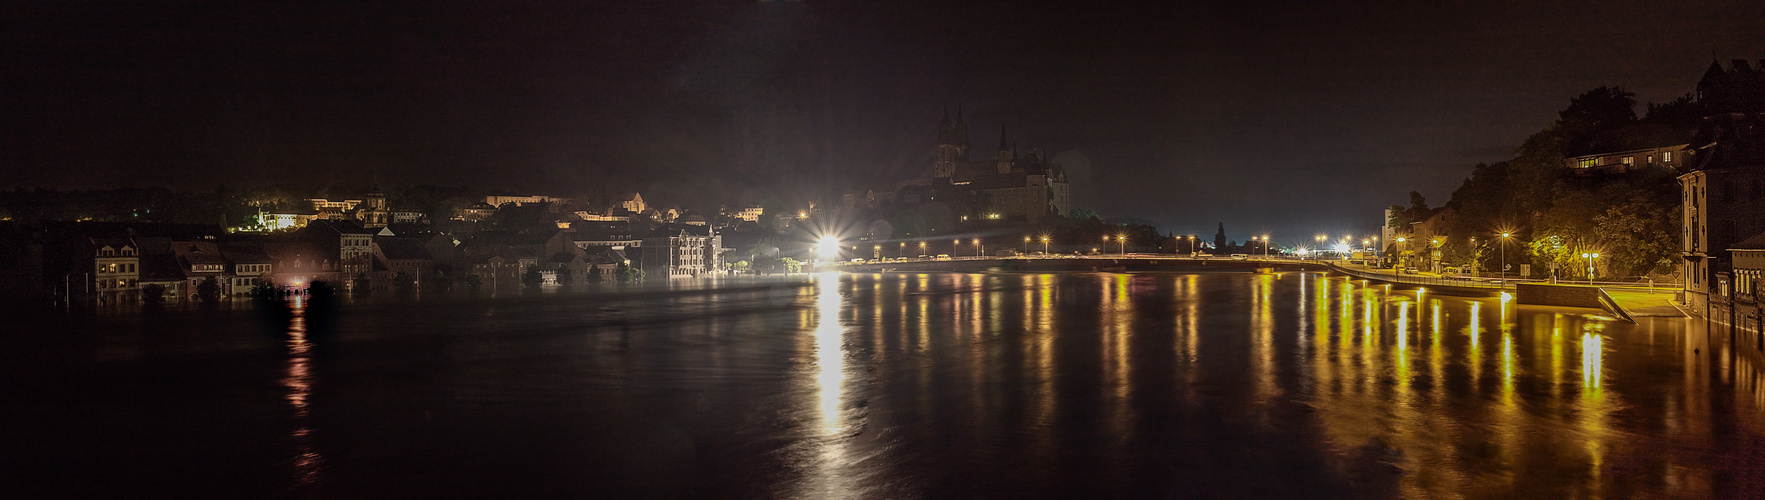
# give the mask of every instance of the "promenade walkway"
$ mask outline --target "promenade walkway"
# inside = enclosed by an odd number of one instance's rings
[[[1397,274],[1389,270],[1345,263],[1327,262],[1333,270],[1354,276],[1381,281],[1433,287],[1448,287],[1470,292],[1485,292],[1491,296],[1503,291],[1511,291],[1518,283],[1543,283],[1547,280],[1524,280],[1508,279],[1505,284],[1500,280],[1491,278],[1467,278],[1443,277],[1429,273]],[[1684,317],[1688,315],[1676,304],[1679,288],[1679,284],[1663,284],[1659,286],[1645,286],[1617,283],[1597,283],[1583,286],[1595,286],[1602,289],[1630,317]],[[1559,285],[1579,286],[1577,284],[1564,282]]]

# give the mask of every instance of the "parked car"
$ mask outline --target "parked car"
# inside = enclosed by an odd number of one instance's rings
[[[1248,260],[1248,254],[1231,254],[1231,258],[1235,260]]]

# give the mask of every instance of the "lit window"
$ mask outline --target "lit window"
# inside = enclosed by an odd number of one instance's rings
[[[1673,151],[1668,151],[1663,153],[1663,162],[1673,162]]]
[[[1634,165],[1634,156],[1626,156],[1622,158],[1621,163],[1625,165]]]

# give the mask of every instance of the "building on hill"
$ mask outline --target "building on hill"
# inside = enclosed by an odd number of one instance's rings
[[[1708,113],[1754,113],[1765,112],[1765,59],[1758,60],[1760,68],[1753,68],[1746,59],[1732,59],[1730,68],[1724,69],[1718,60],[1713,59],[1705,74],[1697,84],[1695,95],[1697,103]]]
[[[1048,218],[1068,215],[1071,209],[1070,186],[1064,169],[1052,162],[1040,151],[1021,156],[1002,125],[997,150],[987,158],[972,158],[968,126],[960,110],[954,123],[946,115],[939,124],[938,141],[930,178],[904,182],[892,187],[881,187],[848,192],[845,197],[847,207],[881,208],[887,206],[915,206],[936,201],[949,205],[955,214],[973,220],[998,220],[1034,223]]]
[[[1765,231],[1765,113],[1747,114],[1737,113],[1708,117],[1691,143],[1684,173],[1678,176],[1682,194],[1682,248],[1685,300],[1694,311],[1709,315],[1710,296],[1715,289],[1718,274],[1733,271],[1733,263],[1727,251],[1737,242]]]
[[[1617,174],[1651,168],[1659,168],[1678,171],[1686,160],[1686,151],[1696,131],[1663,124],[1639,124],[1597,134],[1589,140],[1585,147],[1571,151],[1564,159],[1564,165],[1577,175]]]

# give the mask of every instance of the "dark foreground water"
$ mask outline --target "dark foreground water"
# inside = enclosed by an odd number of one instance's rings
[[[0,393],[0,497],[222,498],[528,497],[1074,498],[1085,497],[1756,497],[1765,491],[1765,406],[1758,362],[1693,320],[1614,321],[1589,310],[1555,310],[1397,290],[1313,274],[1255,275],[1082,274],[1078,275],[818,275],[777,282],[713,281],[691,291],[558,295],[496,300],[380,301],[313,318],[254,311],[214,311],[23,321],[8,329]]]

